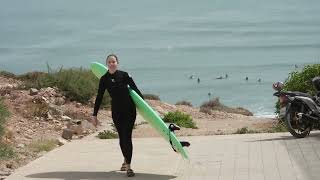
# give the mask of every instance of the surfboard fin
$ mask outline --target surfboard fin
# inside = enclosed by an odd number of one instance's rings
[[[183,147],[189,147],[190,145],[190,143],[185,141],[180,141],[180,143],[182,146]]]
[[[178,125],[171,123],[168,128],[169,128],[170,131],[174,132],[176,130],[180,130],[180,127]]]

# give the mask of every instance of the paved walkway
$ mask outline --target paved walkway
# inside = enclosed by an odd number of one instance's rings
[[[284,180],[303,179],[320,179],[320,133],[312,133],[310,137],[302,139],[296,139],[285,133],[277,133],[275,134],[260,134],[184,137],[180,139],[191,141],[191,147],[188,149],[191,161],[185,161],[178,155],[174,153],[169,145],[162,138],[144,138],[134,139],[134,148],[133,167],[136,173],[135,177],[130,179],[160,180],[179,179],[191,179],[198,180],[203,179],[212,180],[216,179],[225,180],[246,180],[250,179],[255,180],[266,179],[275,180],[280,179]],[[122,159],[118,145],[118,140],[99,140],[92,136],[80,141],[74,141],[52,151],[44,156],[17,170],[15,173],[8,177],[9,180],[19,180],[23,179],[30,180],[74,180],[91,179],[95,180],[110,179],[128,179],[124,173],[117,171],[122,163]]]

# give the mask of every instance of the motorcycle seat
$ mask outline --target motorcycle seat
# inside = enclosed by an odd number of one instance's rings
[[[308,97],[312,99],[314,97],[308,94],[309,93],[304,93],[296,91],[289,91],[287,92],[291,97],[291,95],[294,96],[299,96]]]

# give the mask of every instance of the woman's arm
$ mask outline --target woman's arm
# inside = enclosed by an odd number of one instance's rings
[[[138,88],[137,87],[131,76],[127,73],[127,80],[128,84],[134,91],[138,93],[139,97],[140,96],[143,100],[144,98],[142,94]]]
[[[96,97],[94,108],[93,116],[97,116],[100,106],[101,105],[104,94],[105,93],[106,85],[104,78],[102,77],[104,77],[103,75],[100,79],[99,84],[98,93]]]

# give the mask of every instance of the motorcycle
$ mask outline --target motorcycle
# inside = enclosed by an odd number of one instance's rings
[[[282,82],[278,82],[273,84],[273,89],[277,91],[273,95],[278,97],[280,105],[280,109],[279,118],[284,120],[286,126],[288,130],[294,137],[299,138],[303,138],[310,134],[311,130],[320,130],[320,76],[312,79],[312,82],[317,91],[316,95],[312,96],[309,94],[300,92],[292,91],[283,91],[283,86],[284,86]]]

